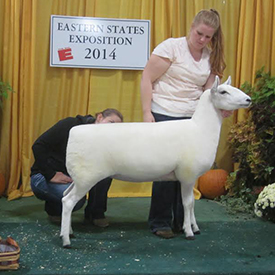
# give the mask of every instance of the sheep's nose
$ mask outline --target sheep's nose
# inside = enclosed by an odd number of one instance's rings
[[[251,98],[247,98],[246,101],[250,103],[251,103]]]

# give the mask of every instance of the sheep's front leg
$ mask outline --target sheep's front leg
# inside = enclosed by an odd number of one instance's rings
[[[183,182],[185,181],[181,181],[181,190],[182,200],[184,211],[184,220],[183,229],[185,233],[186,237],[186,239],[191,240],[195,239],[194,234],[200,234],[200,231],[198,226],[196,222],[194,211],[194,203],[195,203],[194,199],[193,188],[194,184],[187,184]]]
[[[200,230],[197,224],[194,211],[195,201],[194,197],[194,193],[192,191],[192,201],[191,216],[191,225],[193,233],[196,235],[200,234]]]

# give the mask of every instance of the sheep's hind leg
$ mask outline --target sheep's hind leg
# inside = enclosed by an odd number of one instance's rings
[[[72,190],[74,186],[74,182],[64,191],[63,196],[64,197]],[[71,218],[70,219],[69,237],[71,238],[75,238],[74,234],[73,233],[71,222]],[[62,237],[61,233],[60,236],[61,237]]]
[[[71,225],[71,217],[72,211],[77,202],[87,193],[90,187],[91,186],[87,186],[87,188],[81,188],[81,190],[75,186],[70,191],[62,200],[62,215],[61,232],[60,236],[62,237],[63,243],[63,247],[66,248],[70,248],[71,246],[70,238],[70,234],[72,235],[73,233]]]
[[[76,202],[72,200],[70,193],[65,196],[67,197],[63,197],[62,202],[62,213],[61,230],[60,237],[62,237],[63,245],[64,248],[70,248],[70,243],[71,245],[70,238],[70,234],[72,235],[73,233],[71,225],[71,217],[72,211],[77,201]]]

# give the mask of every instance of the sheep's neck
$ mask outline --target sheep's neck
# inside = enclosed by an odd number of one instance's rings
[[[192,119],[198,126],[201,129],[204,140],[208,138],[212,140],[215,139],[217,143],[219,142],[220,132],[222,124],[222,117],[220,111],[221,110],[216,109],[210,99],[210,94],[208,94],[202,98],[201,99],[194,114]]]

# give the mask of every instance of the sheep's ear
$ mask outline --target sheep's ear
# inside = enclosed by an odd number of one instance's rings
[[[223,83],[226,85],[231,85],[231,76],[227,77],[229,78]]]
[[[211,92],[215,92],[220,84],[220,80],[218,76],[216,74],[215,80],[211,88]]]

